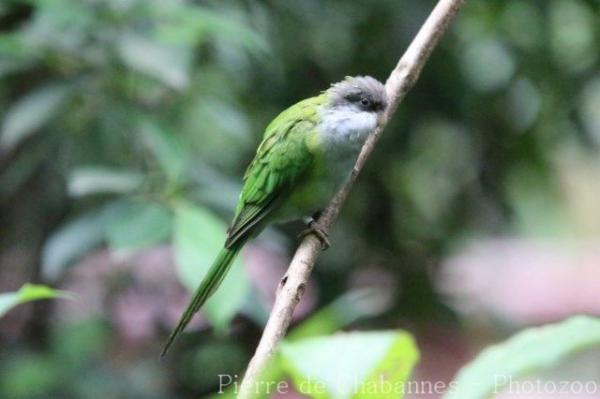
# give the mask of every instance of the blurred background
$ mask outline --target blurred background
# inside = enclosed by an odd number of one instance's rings
[[[260,336],[279,281],[296,246],[300,223],[271,229],[249,245],[222,288],[164,361],[157,356],[202,274],[220,247],[241,186],[241,177],[268,122],[285,107],[313,95],[347,75],[370,74],[383,82],[436,2],[432,1],[316,1],[3,0],[0,4],[0,293],[14,291],[29,281],[73,292],[78,298],[35,302],[15,308],[0,320],[0,398],[202,398],[218,390],[218,374],[242,374]],[[446,381],[484,346],[499,341],[521,329],[582,313],[600,315],[600,69],[600,4],[593,0],[489,0],[468,2],[426,66],[419,81],[401,105],[359,179],[331,235],[332,248],[322,254],[293,323],[320,331],[405,329],[415,336],[422,356],[412,379]],[[600,364],[589,359],[561,365],[560,375],[600,379]]]

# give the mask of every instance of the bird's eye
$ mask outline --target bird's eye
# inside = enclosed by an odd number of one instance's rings
[[[370,105],[370,101],[367,99],[362,99],[361,101],[361,105],[365,107],[368,107]]]

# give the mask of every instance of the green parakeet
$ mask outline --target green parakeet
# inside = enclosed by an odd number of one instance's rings
[[[362,146],[369,134],[373,132],[387,106],[387,98],[384,85],[370,76],[348,77],[317,96],[303,100],[285,110],[268,125],[257,151],[244,176],[244,183],[233,221],[228,230],[224,246],[198,288],[192,300],[164,347],[161,356],[166,353],[176,337],[181,333],[194,315],[222,282],[236,256],[247,241],[261,232],[267,224],[309,217],[321,211],[349,176]],[[327,238],[313,225],[313,229],[322,240]]]

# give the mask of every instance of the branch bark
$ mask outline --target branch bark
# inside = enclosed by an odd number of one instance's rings
[[[372,152],[384,129],[400,103],[417,80],[426,61],[453,18],[466,0],[440,0],[430,14],[386,81],[385,86],[389,99],[389,106],[378,128],[367,140],[362,149],[348,181],[336,195],[320,216],[318,222],[325,232],[330,230],[366,161]],[[321,242],[313,235],[307,235],[299,246],[280,285],[276,300],[256,351],[249,365],[240,387],[239,399],[250,399],[256,396],[260,382],[260,374],[284,337],[289,325],[295,308],[301,298],[321,249]]]

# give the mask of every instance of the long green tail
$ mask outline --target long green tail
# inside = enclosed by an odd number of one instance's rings
[[[216,290],[222,282],[235,258],[244,243],[245,242],[238,242],[230,248],[223,248],[217,257],[196,291],[192,300],[183,314],[178,324],[169,337],[160,356],[163,357],[168,351],[174,341],[185,328],[195,314],[203,305],[206,301]]]

